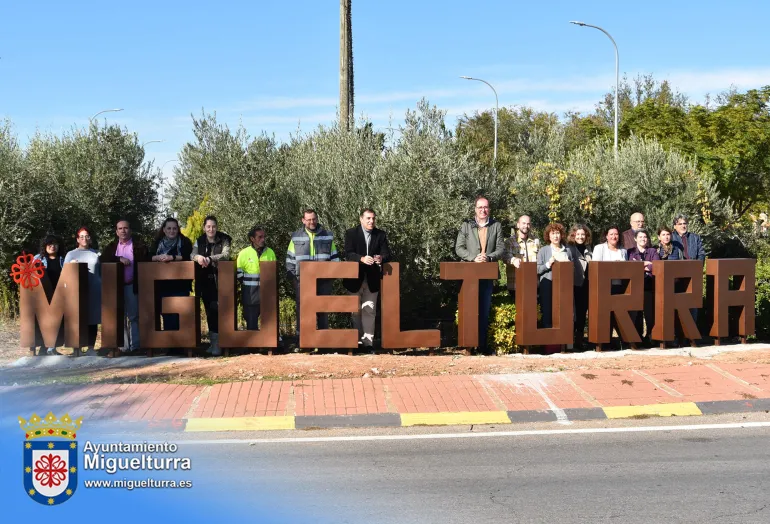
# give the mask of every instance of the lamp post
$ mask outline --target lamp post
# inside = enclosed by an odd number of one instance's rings
[[[598,26],[589,24],[579,21],[570,21],[571,24],[577,25],[583,27],[590,27],[601,31],[610,39],[614,47],[615,53],[615,75],[616,77],[614,99],[614,149],[615,157],[617,160],[618,148],[618,121],[619,117],[618,108],[619,80],[619,56],[617,44],[611,35],[604,29]]]
[[[144,148],[147,144],[156,143],[161,143],[165,141],[163,140],[153,140],[149,141],[142,143],[142,148]]]
[[[495,169],[497,152],[498,122],[499,103],[498,99],[498,95],[494,87],[488,82],[482,79],[466,76],[459,76],[463,79],[477,81],[482,82],[487,85],[491,88],[495,96],[496,102],[496,106],[494,122],[494,141],[493,164],[493,170]]]
[[[114,109],[109,109],[103,110],[95,114],[90,118],[89,117],[89,122],[93,122],[94,119],[101,114],[109,112],[119,112],[124,110],[121,108],[116,108]]]

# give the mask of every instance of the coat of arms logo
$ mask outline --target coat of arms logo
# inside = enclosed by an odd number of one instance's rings
[[[63,503],[73,495],[77,486],[77,457],[78,443],[74,440],[82,422],[82,416],[74,421],[67,413],[59,419],[50,411],[44,419],[33,413],[29,420],[19,417],[20,427],[26,433],[23,448],[24,487],[29,497],[40,504],[53,506]]]

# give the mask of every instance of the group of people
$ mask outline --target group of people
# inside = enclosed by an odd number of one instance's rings
[[[474,201],[474,217],[461,225],[454,251],[463,262],[493,262],[501,260],[506,264],[509,293],[515,297],[515,272],[522,262],[536,262],[543,327],[552,327],[552,266],[557,261],[574,263],[575,343],[579,346],[583,344],[588,305],[588,265],[593,261],[643,260],[645,267],[645,312],[636,316],[636,326],[645,342],[649,342],[654,320],[654,276],[651,263],[656,260],[705,259],[701,237],[689,232],[687,216],[679,215],[674,219],[673,230],[663,226],[657,230],[659,245],[653,248],[642,212],[630,216],[630,228],[622,233],[616,225],[605,229],[603,243],[593,246],[591,230],[584,224],[573,225],[568,234],[563,224],[551,223],[545,229],[542,242],[532,235],[531,218],[527,215],[519,216],[513,235],[506,238],[500,222],[491,217],[489,200],[480,195]],[[207,353],[221,355],[218,339],[218,263],[231,259],[232,237],[218,230],[217,217],[206,216],[202,234],[193,242],[182,234],[177,219],[168,217],[164,220],[149,248],[132,231],[129,221],[121,218],[116,224],[116,238],[99,253],[93,249],[90,229],[83,227],[76,232],[77,248],[61,257],[61,239],[51,235],[45,238],[36,257],[42,263],[49,293],[55,288],[62,270],[68,262],[88,263],[89,322],[87,354],[93,354],[101,315],[101,263],[120,263],[123,267],[125,326],[123,352],[137,351],[140,347],[138,303],[138,262],[172,263],[192,260],[198,267],[196,289],[206,312],[210,343]],[[303,261],[350,261],[359,263],[358,277],[342,280],[347,293],[359,296],[360,309],[352,317],[359,334],[359,347],[372,348],[374,342],[376,310],[383,265],[392,259],[386,233],[376,227],[376,212],[368,207],[359,215],[359,225],[346,231],[343,252],[338,251],[332,232],[320,224],[315,209],[308,208],[302,211],[302,226],[292,233],[286,254],[285,269],[297,297],[296,316],[297,336],[300,332],[300,272]],[[264,226],[256,225],[247,234],[249,245],[236,256],[237,277],[241,284],[241,302],[246,329],[259,329],[260,305],[260,263],[277,260],[276,253],[267,245],[267,232]],[[481,280],[479,295],[479,351],[488,352],[487,332],[494,281]],[[156,294],[156,311],[160,311],[163,297],[188,296],[193,288],[190,280],[159,282]],[[178,314],[160,314],[164,330],[180,330]],[[321,295],[332,294],[331,281],[320,280],[317,292]],[[328,329],[328,314],[318,314],[319,329]],[[622,282],[612,281],[612,293],[624,292]],[[46,354],[58,354],[55,347],[46,347]]]
[[[673,219],[673,229],[664,226],[657,229],[658,245],[652,247],[652,234],[646,227],[644,215],[638,211],[630,216],[630,227],[621,233],[620,228],[613,225],[603,231],[605,241],[593,247],[591,230],[585,224],[574,224],[568,232],[561,223],[551,223],[545,228],[542,242],[531,234],[531,218],[527,215],[520,216],[517,221],[514,234],[505,240],[500,222],[491,218],[488,200],[481,196],[475,199],[475,217],[463,224],[458,234],[455,247],[456,255],[467,262],[491,262],[502,260],[506,263],[508,288],[511,295],[515,297],[515,272],[522,262],[536,262],[539,279],[538,298],[542,316],[542,328],[552,328],[552,267],[555,262],[572,262],[574,266],[574,340],[577,347],[583,346],[588,308],[588,265],[593,261],[644,261],[644,311],[634,315],[635,325],[644,344],[649,345],[654,322],[654,276],[651,263],[656,260],[705,260],[705,253],[701,237],[689,231],[689,219],[680,213]],[[493,281],[485,281],[480,285],[479,308],[479,351],[487,353],[487,333],[493,287]],[[624,293],[625,287],[621,280],[612,280],[612,294]],[[697,309],[692,314],[697,317]]]
[[[60,255],[62,241],[52,234],[45,237],[35,258],[42,262],[46,292],[51,293],[55,290],[63,267],[70,262],[88,263],[89,317],[89,337],[86,355],[93,355],[101,316],[101,263],[118,263],[123,265],[124,303],[124,345],[119,349],[127,354],[140,349],[138,301],[139,262],[171,263],[191,260],[198,265],[196,287],[206,312],[210,343],[207,353],[216,356],[221,354],[218,339],[218,263],[231,258],[232,237],[218,230],[217,217],[208,216],[204,219],[203,232],[194,243],[183,235],[175,218],[166,218],[157,232],[150,248],[138,237],[133,235],[129,221],[121,218],[116,224],[116,238],[99,253],[91,247],[91,232],[86,228],[80,228],[76,234],[78,246],[64,257]],[[360,225],[346,231],[344,253],[338,252],[332,233],[319,224],[316,210],[307,207],[302,214],[302,227],[292,233],[287,250],[285,265],[288,278],[292,282],[297,298],[296,316],[297,336],[300,330],[299,282],[301,261],[337,261],[342,259],[359,263],[358,278],[344,279],[343,284],[348,293],[359,296],[361,308],[352,320],[359,333],[359,346],[370,349],[373,345],[377,302],[383,265],[391,259],[386,233],[376,227],[376,212],[368,207],[359,216]],[[247,330],[258,329],[260,313],[260,262],[277,261],[274,250],[266,246],[267,234],[265,226],[255,225],[247,234],[249,246],[239,252],[236,259],[237,277],[241,285],[241,303]],[[164,297],[189,296],[193,283],[184,279],[159,282],[155,299],[158,312]],[[180,330],[178,314],[161,314],[163,330]],[[332,294],[330,281],[320,281],[318,294]],[[328,314],[319,314],[318,328],[328,328]],[[46,347],[46,354],[59,355],[55,347]],[[38,328],[37,345],[42,346]]]

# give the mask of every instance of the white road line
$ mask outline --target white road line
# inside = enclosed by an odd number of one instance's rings
[[[211,390],[213,386],[208,385],[204,387],[199,394],[195,397],[186,413],[183,418],[187,419],[192,418],[199,405],[201,401],[204,401],[208,399]]]
[[[544,390],[542,386],[539,382],[533,380],[530,381],[530,385],[543,399],[556,416],[558,424],[568,425],[572,424],[567,417],[566,413],[563,409],[558,407],[549,397]]]
[[[724,370],[720,368],[716,365],[712,363],[708,363],[706,367],[733,381],[757,392],[762,392],[762,389],[754,384],[748,382],[743,379]]]
[[[505,375],[492,375],[485,377],[489,380],[507,384],[515,388],[528,388],[534,391],[540,395],[546,404],[556,417],[559,424],[567,425],[571,424],[565,411],[554,403],[550,398],[546,392],[548,385],[548,381],[553,379],[557,375],[540,373],[523,373],[525,374]]]
[[[764,428],[770,428],[770,422],[745,422],[743,423],[708,424],[606,428],[559,429],[551,430],[527,430],[515,431],[454,433],[440,434],[394,435],[318,437],[248,439],[179,440],[175,441],[179,445],[250,444],[342,442],[369,441],[411,440],[506,437],[512,437],[614,433],[658,432],[713,430]]]

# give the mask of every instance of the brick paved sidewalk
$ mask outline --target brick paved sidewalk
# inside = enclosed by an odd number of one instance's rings
[[[770,364],[710,364],[667,367],[643,370],[599,370],[500,375],[414,377],[239,382],[204,386],[164,384],[98,384],[87,386],[0,386],[0,405],[26,418],[34,412],[42,416],[52,411],[59,417],[66,412],[87,421],[137,421],[191,431],[286,429],[308,427],[381,426],[427,424],[505,423],[524,421],[612,418],[639,415],[698,415],[704,413],[751,411],[770,409]]]

